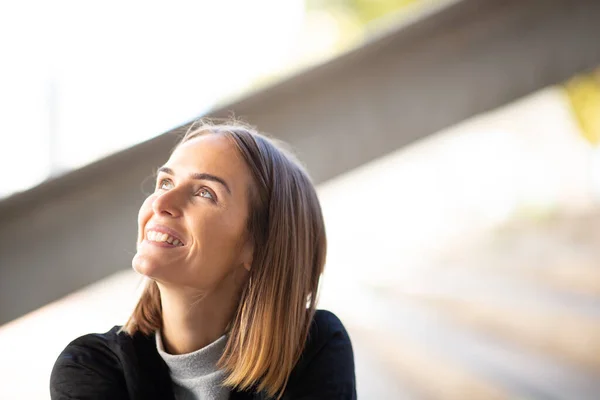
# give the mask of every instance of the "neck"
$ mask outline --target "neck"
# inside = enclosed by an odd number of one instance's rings
[[[223,335],[233,317],[239,301],[238,291],[226,290],[217,290],[201,292],[194,290],[194,293],[187,292],[180,287],[175,287],[158,283],[161,295],[162,309],[162,328],[161,332],[164,347],[166,352],[172,354],[186,354],[202,348],[213,342]]]

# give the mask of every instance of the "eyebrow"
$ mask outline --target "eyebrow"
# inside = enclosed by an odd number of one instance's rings
[[[217,176],[211,174],[205,173],[191,173],[190,178],[198,180],[206,180],[210,181],[217,182],[224,186],[224,187],[230,195],[231,191],[225,180]],[[162,172],[171,175],[175,175],[172,169],[167,167],[162,167],[158,169],[158,172]]]

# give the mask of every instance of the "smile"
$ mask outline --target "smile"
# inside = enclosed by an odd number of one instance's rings
[[[163,242],[171,244],[175,246],[181,246],[185,245],[178,239],[172,236],[165,233],[149,230],[146,235],[146,237],[148,241],[157,242]]]

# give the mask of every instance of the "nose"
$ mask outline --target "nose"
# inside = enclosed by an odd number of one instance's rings
[[[155,198],[152,204],[152,207],[155,214],[161,216],[169,216],[173,218],[179,217],[181,214],[181,207],[182,195],[177,189],[172,189],[162,193]]]

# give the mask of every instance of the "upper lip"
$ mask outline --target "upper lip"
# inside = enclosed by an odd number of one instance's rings
[[[145,232],[147,237],[149,231],[154,231],[164,233],[169,235],[177,239],[183,244],[185,245],[185,241],[182,239],[182,235],[181,235],[175,230],[166,226],[156,224],[158,225],[152,225],[147,228]]]

